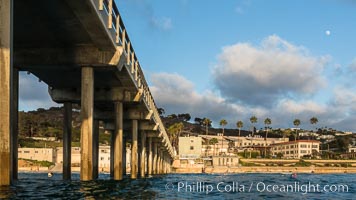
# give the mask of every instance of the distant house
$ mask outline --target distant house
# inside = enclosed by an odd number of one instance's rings
[[[316,140],[296,140],[298,141],[293,141],[280,143],[272,144],[271,147],[272,155],[277,156],[278,154],[282,154],[284,158],[300,158],[304,156],[310,155],[310,156],[315,152],[319,152],[320,144],[320,142]]]
[[[18,158],[27,159],[33,160],[42,161],[56,162],[57,156],[55,149],[51,148],[18,148]]]
[[[178,147],[179,151],[179,158],[182,159],[193,159],[200,158],[202,150],[202,138],[200,137],[191,136],[189,137],[179,137],[179,143]]]

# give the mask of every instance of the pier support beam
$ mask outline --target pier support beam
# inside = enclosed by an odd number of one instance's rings
[[[123,178],[123,150],[123,103],[121,102],[116,102],[115,105],[115,117],[116,115],[115,122],[115,142],[114,147],[115,145],[114,152],[114,180],[122,180]]]
[[[10,143],[11,151],[11,156],[12,154],[11,160],[12,164],[11,169],[12,179],[14,180],[18,180],[18,112],[19,82],[19,71],[17,68],[13,68],[12,78],[12,99],[10,103],[11,105],[11,111],[10,109],[11,115],[11,121],[10,119],[11,125],[11,145]]]
[[[131,177],[132,179],[136,179],[137,177],[137,168],[138,164],[137,153],[138,153],[137,151],[138,129],[138,121],[136,120],[132,120],[132,140],[131,157]]]
[[[146,161],[145,163],[146,159],[146,135],[144,131],[141,131],[141,147],[140,151],[141,149],[140,164],[141,162],[140,167],[140,177],[143,178],[145,177]]]
[[[147,170],[148,170],[147,174],[150,175],[152,175],[152,171],[153,159],[152,142],[152,137],[149,137],[148,140],[148,159],[147,163],[148,167]]]
[[[113,178],[114,176],[114,144],[115,138],[114,131],[110,130],[106,130],[109,132],[110,132],[111,137],[110,146],[110,177]]]
[[[123,136],[123,140],[122,138],[123,143],[122,148],[122,161],[123,171],[123,175],[124,177],[127,173],[127,151],[126,147],[127,143],[127,137],[124,133]]]
[[[12,75],[12,54],[13,36],[12,32],[13,18],[13,0],[0,0],[0,67],[0,132],[0,186],[5,185],[10,185],[12,181],[12,172],[11,168],[13,156],[11,154],[11,134],[12,130],[11,125],[12,119],[10,107],[13,99],[11,99]]]
[[[157,174],[157,159],[158,161],[157,157],[158,159],[157,150],[157,144],[155,141],[153,144],[153,161],[152,168],[153,166],[152,170],[152,174]]]
[[[99,167],[99,120],[94,120],[93,125],[93,179],[97,179],[98,177],[99,169],[98,165]]]
[[[63,122],[63,180],[70,180],[71,178],[71,145],[72,125],[72,105],[70,102],[66,102],[65,104],[64,102],[64,110],[63,117],[64,115]]]
[[[82,67],[82,71],[81,102],[81,115],[82,119],[81,132],[81,162],[80,179],[84,181],[93,179],[93,149],[92,151],[93,143],[93,117],[94,95],[94,73],[93,68],[89,67]]]

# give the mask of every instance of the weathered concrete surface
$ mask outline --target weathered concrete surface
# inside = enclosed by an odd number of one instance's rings
[[[63,124],[63,179],[66,180],[70,180],[71,178],[71,145],[72,125],[72,104],[70,103],[64,103],[64,110],[63,117],[64,115]]]
[[[11,127],[10,131],[11,133],[10,137],[11,139],[10,147],[11,155],[11,164],[12,164],[10,173],[12,176],[13,181],[18,179],[18,161],[17,163],[18,157],[18,128],[19,130],[18,123],[18,113],[19,93],[19,72],[17,68],[13,68],[12,73],[12,99],[10,103],[11,105],[10,111],[11,115],[10,121]]]
[[[148,166],[147,171],[148,169],[148,175],[152,175],[153,162],[153,158],[152,143],[152,137],[149,137],[148,140],[148,160],[147,162]]]
[[[114,154],[114,180],[122,180],[123,176],[123,151],[122,153],[123,145],[123,103],[121,102],[116,102],[115,105],[115,117],[116,115],[115,123],[115,127],[116,127],[114,135],[115,136],[114,149],[115,153]]]
[[[144,131],[141,131],[141,140],[140,151],[141,149],[140,155],[141,153],[140,158],[140,174],[141,178],[145,177],[146,161],[147,160],[146,155],[146,135]]]
[[[97,179],[98,177],[99,169],[98,165],[99,167],[99,122],[98,120],[94,120],[93,127],[93,148],[92,146],[93,154],[93,179]]]
[[[138,149],[138,121],[136,120],[132,120],[132,139],[131,156],[131,177],[132,179],[136,179],[137,177],[138,159],[137,157]]]
[[[81,130],[81,171],[80,176],[81,180],[93,180],[93,149],[92,151],[93,143],[93,124],[94,90],[94,73],[93,68],[89,67],[82,67],[82,87],[81,94],[82,92],[81,103],[81,115],[82,119]]]
[[[10,149],[11,135],[10,129],[11,125],[10,112],[11,93],[12,59],[12,24],[13,18],[12,16],[13,12],[12,8],[13,0],[0,0],[0,95],[0,160],[0,185],[10,185],[11,181],[11,153]]]

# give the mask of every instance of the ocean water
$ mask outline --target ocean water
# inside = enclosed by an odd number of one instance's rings
[[[7,187],[0,187],[0,199],[356,199],[356,174],[298,174],[296,178],[292,178],[290,174],[258,174],[254,173],[240,174],[177,174],[159,175],[143,179],[132,180],[127,177],[121,181],[110,180],[109,174],[100,174],[98,180],[92,181],[80,181],[78,172],[72,175],[72,181],[65,181],[61,180],[63,174],[55,174],[50,178],[44,173],[19,173],[19,180],[13,186]]]

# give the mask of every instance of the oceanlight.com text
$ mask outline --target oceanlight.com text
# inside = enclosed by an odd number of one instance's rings
[[[293,182],[285,184],[273,184],[262,182],[238,183],[240,182],[219,182],[215,183],[199,182],[193,182],[182,181],[174,183],[167,183],[164,189],[178,192],[191,193],[197,193],[208,194],[213,192],[230,193],[300,193],[304,194],[311,193],[345,193],[349,192],[349,186],[345,184],[321,184],[308,182],[306,183],[297,182]]]

